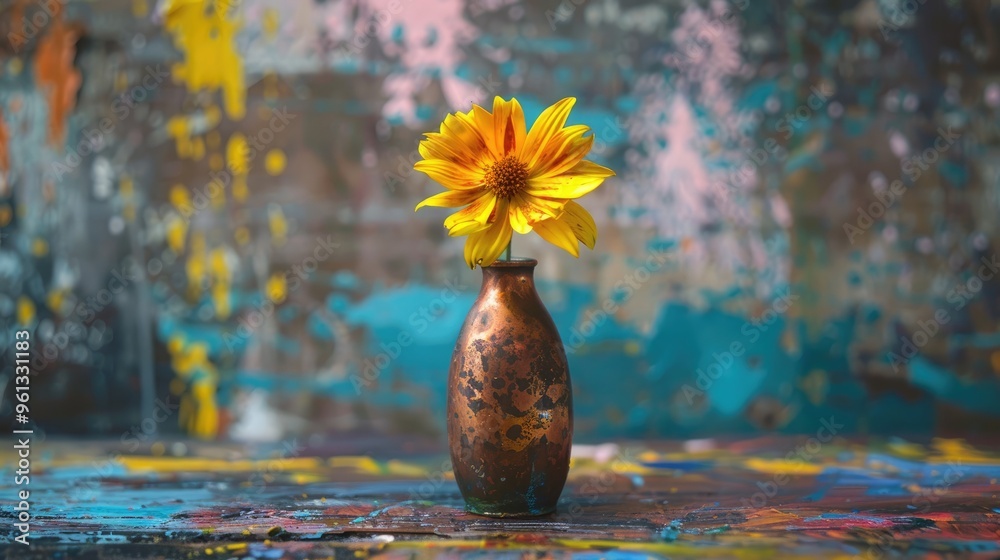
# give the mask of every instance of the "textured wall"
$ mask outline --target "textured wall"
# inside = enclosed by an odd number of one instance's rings
[[[579,98],[570,121],[590,125],[597,138],[592,159],[619,172],[583,202],[599,223],[598,247],[576,260],[534,236],[514,238],[514,253],[539,258],[538,285],[569,350],[581,438],[743,434],[769,430],[812,432],[831,417],[847,433],[976,435],[1000,428],[1000,341],[996,242],[1000,237],[1000,11],[995,2],[846,1],[830,2],[562,0],[325,0],[103,0],[76,2],[14,0],[0,10],[0,328],[36,330],[38,423],[49,432],[111,434],[138,444],[153,430],[268,440],[312,432],[442,433],[446,369],[451,348],[481,278],[462,265],[462,239],[448,239],[441,225],[446,210],[412,211],[414,203],[440,188],[412,169],[421,132],[435,129],[446,112],[517,95],[530,119],[561,96]],[[6,386],[13,360],[5,359],[0,382]],[[0,415],[10,417],[12,398],[5,394]]]

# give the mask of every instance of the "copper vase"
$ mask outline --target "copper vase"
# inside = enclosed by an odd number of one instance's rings
[[[449,372],[447,422],[452,463],[456,480],[470,512],[497,517],[521,517],[545,515],[554,511],[568,473],[572,435],[572,393],[565,350],[554,324],[536,291],[533,276],[535,259],[515,259],[511,261],[498,261],[483,270],[483,283],[479,294],[465,321],[454,350]]]

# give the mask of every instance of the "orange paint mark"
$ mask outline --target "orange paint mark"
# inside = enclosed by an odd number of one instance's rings
[[[691,251],[694,247],[695,242],[694,242],[693,238],[687,236],[681,239],[681,248],[682,252],[687,253]]]
[[[51,26],[40,42],[34,60],[35,74],[39,88],[46,92],[49,108],[49,143],[58,148],[65,140],[66,121],[74,106],[77,92],[81,84],[81,73],[73,66],[76,44],[80,33],[62,21],[57,9]]]
[[[1000,374],[1000,351],[994,351],[991,355],[990,359],[993,369],[995,373]]]
[[[754,511],[747,517],[747,521],[740,527],[748,529],[781,528],[785,527],[791,523],[800,519],[800,516],[771,508],[761,510]]]
[[[10,9],[10,34],[8,38],[12,46],[16,49],[20,50],[20,46],[27,42],[26,24],[27,22],[25,9],[29,4],[29,0],[16,0]]]

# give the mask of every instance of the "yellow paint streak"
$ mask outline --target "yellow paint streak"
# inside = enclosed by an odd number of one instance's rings
[[[570,474],[571,476],[590,475],[609,471],[616,474],[655,474],[658,470],[643,466],[637,462],[631,461],[621,457],[616,457],[608,461],[599,462],[591,458],[575,458],[571,459],[571,466],[573,470]]]
[[[285,244],[288,227],[282,208],[276,204],[271,204],[268,208],[268,215],[269,227],[273,243],[276,247]]]
[[[172,365],[177,373],[182,377],[188,377],[200,370],[205,371],[211,374],[214,369],[208,361],[207,356],[207,348],[203,343],[185,344],[184,340],[172,339],[168,345],[168,350],[171,354],[172,358]]]
[[[224,248],[214,248],[210,255],[210,262],[209,269],[212,279],[218,282],[230,282],[231,278],[231,273],[226,261],[226,254]]]
[[[184,185],[176,184],[171,187],[168,197],[171,203],[176,209],[181,210],[192,205],[191,203],[188,191]]]
[[[188,288],[194,293],[200,293],[202,285],[206,278],[205,255],[196,251],[192,247],[192,253],[187,260],[185,267],[188,283]]]
[[[745,466],[749,469],[768,474],[804,475],[813,475],[820,474],[824,468],[820,465],[810,464],[800,461],[777,459],[750,458],[744,461]]]
[[[135,220],[136,211],[134,201],[134,183],[130,176],[124,174],[119,182],[119,192],[124,203],[123,208],[123,216],[125,220],[131,222]]]
[[[284,273],[274,273],[269,279],[266,286],[266,296],[272,301],[276,303],[281,303],[287,298],[287,288],[286,277]]]
[[[234,176],[232,191],[234,200],[238,202],[244,202],[247,200],[249,192],[245,177],[246,176]]]
[[[195,136],[195,130],[202,130],[216,127],[221,121],[221,113],[217,106],[208,106],[204,111],[192,116],[186,115],[176,115],[167,120],[166,129],[168,135],[175,140],[175,148],[179,157],[198,161],[204,158],[206,151],[206,140],[199,136]],[[195,118],[199,121],[196,127]]]
[[[179,254],[184,251],[187,231],[187,225],[185,221],[178,216],[173,215],[167,220],[166,231],[166,239],[168,246],[175,254]]]
[[[389,460],[386,465],[389,474],[402,476],[419,477],[427,476],[427,471],[425,468],[407,463],[397,460]]]
[[[194,137],[191,141],[190,148],[191,146],[190,158],[196,161],[199,161],[204,158],[205,152],[205,147],[204,140],[200,137]]]
[[[204,265],[207,258],[205,251],[205,235],[200,232],[195,232],[191,234],[191,250],[186,262],[184,264],[184,270],[187,274],[188,286],[188,291],[189,295],[194,296],[200,294],[208,277],[207,267]]]
[[[173,37],[175,45],[183,55],[184,61],[175,65],[172,70],[174,81],[182,83],[192,92],[221,90],[225,112],[232,121],[244,118],[246,90],[244,79],[243,61],[237,50],[236,37],[241,25],[232,10],[225,9],[232,4],[224,0],[168,0],[165,10],[165,28]]]
[[[550,540],[547,546],[581,550],[592,550],[598,553],[603,553],[608,550],[623,550],[675,557],[689,557],[694,558],[721,557],[759,560],[772,560],[777,557],[780,543],[777,539],[767,545],[758,545],[754,548],[740,548],[732,546],[695,544],[672,542],[627,541],[604,539],[563,539],[557,538]],[[539,544],[504,540],[478,539],[461,540],[409,540],[386,543],[385,549],[398,548],[409,549],[413,548],[463,550],[536,550],[540,548]],[[810,560],[815,556],[807,555],[781,555],[782,558]],[[854,558],[852,555],[840,554],[829,558],[844,560]],[[757,544],[764,539],[754,539]]]
[[[320,471],[324,465],[322,459],[310,457],[299,458],[249,460],[231,460],[191,457],[157,457],[135,456],[120,456],[117,461],[130,471],[147,471],[164,473],[185,472],[248,472],[268,470],[273,471],[305,470]]]
[[[234,200],[243,203],[248,197],[247,176],[249,168],[249,148],[245,136],[237,131],[231,135],[227,143],[226,154],[226,159],[228,167],[233,176],[233,183],[232,192]]]
[[[931,456],[929,462],[947,462],[952,461],[961,464],[977,463],[980,464],[992,464],[997,462],[997,455],[984,453],[974,448],[961,439],[953,439],[935,438],[931,444],[935,451]]]
[[[897,456],[910,459],[924,459],[927,454],[924,446],[908,442],[898,441],[888,443],[888,449]]]
[[[55,313],[62,316],[61,310],[65,301],[65,297],[68,291],[67,289],[54,289],[47,295],[47,307]]]
[[[375,460],[366,456],[341,456],[328,459],[328,465],[333,468],[348,468],[353,469],[359,472],[373,474],[380,474],[384,471]]]
[[[20,296],[17,302],[17,321],[20,326],[27,326],[31,324],[35,317],[35,306],[31,299],[25,296]]]
[[[216,314],[219,318],[224,319],[228,318],[231,312],[231,286],[232,274],[226,261],[226,255],[224,249],[220,248],[216,248],[210,253],[209,258],[208,272],[213,283],[211,292]]]
[[[125,91],[129,85],[127,72],[120,71],[116,73],[114,81],[114,89],[116,93],[120,93]]]
[[[32,243],[32,254],[38,257],[41,257],[47,255],[49,251],[49,247],[47,241],[41,238],[35,238]]]
[[[231,304],[231,294],[230,285],[225,282],[217,282],[212,285],[211,293],[216,316],[220,319],[227,319],[230,315],[232,311]]]
[[[215,401],[215,388],[214,383],[207,381],[199,381],[192,386],[192,395],[196,404],[196,410],[193,421],[193,425],[188,430],[196,436],[205,439],[211,439],[217,435],[219,423],[218,408]]]
[[[272,41],[276,38],[280,22],[278,11],[272,7],[267,7],[264,12],[262,20],[262,25],[265,37],[267,40]]]
[[[280,149],[273,149],[268,152],[265,157],[265,169],[268,174],[272,176],[280,175],[285,169],[287,161],[285,153]]]

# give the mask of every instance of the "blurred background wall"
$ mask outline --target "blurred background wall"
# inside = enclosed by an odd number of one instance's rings
[[[442,435],[446,374],[452,346],[482,277],[461,262],[464,239],[445,236],[443,208],[413,214],[414,204],[441,188],[412,169],[418,140],[449,112],[516,95],[530,120],[564,95],[579,98],[570,122],[590,125],[597,138],[592,158],[619,173],[583,201],[599,223],[598,247],[576,260],[532,235],[515,237],[514,254],[536,257],[540,291],[567,345],[573,379],[578,439],[741,435],[772,431],[810,433],[831,421],[842,434],[975,436],[1000,430],[1000,261],[1000,4],[995,0],[694,1],[659,0],[2,0],[0,16],[0,322],[6,341],[21,327],[35,332],[34,417],[48,434],[104,435],[139,444],[154,432],[263,440],[321,433]],[[12,379],[10,343],[0,370],[0,388]],[[12,395],[6,391],[0,417],[11,418]]]

